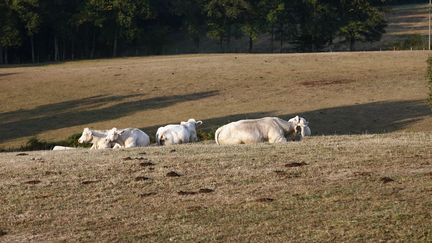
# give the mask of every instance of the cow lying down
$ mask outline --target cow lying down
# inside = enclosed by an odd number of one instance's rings
[[[92,145],[90,149],[100,149],[113,148],[117,148],[122,147],[118,144],[113,142],[106,141],[105,138],[107,137],[108,133],[111,130],[95,130],[87,128],[84,128],[84,129],[81,136],[78,140],[79,143],[91,143]]]
[[[194,119],[190,119],[186,122],[182,121],[180,124],[173,124],[167,125],[163,127],[158,128],[156,135],[157,145],[169,145],[187,143],[199,141],[198,140],[196,131],[196,127],[202,124],[202,121],[197,121]]]
[[[148,135],[144,132],[139,129],[135,128],[131,128],[121,129],[113,128],[108,131],[106,137],[100,145],[100,147],[105,148],[110,148],[113,144],[117,144],[121,147],[129,148],[134,147],[142,147],[150,145],[150,139]],[[117,146],[113,147],[116,148]]]
[[[71,150],[76,149],[75,147],[71,147],[59,146],[53,146],[55,147],[51,150],[57,151],[62,150]]]
[[[215,140],[217,144],[251,144],[263,142],[276,143],[282,143],[287,142],[286,134],[290,140],[301,140],[303,137],[311,135],[311,131],[306,120],[302,117],[296,116],[288,121],[275,117],[266,117],[259,119],[251,119],[241,120],[227,124],[217,129],[215,136]]]

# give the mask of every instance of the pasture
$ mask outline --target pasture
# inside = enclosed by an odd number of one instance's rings
[[[92,151],[81,149],[74,151],[47,151],[1,154],[0,173],[0,233],[0,241],[8,242],[89,241],[140,241],[153,242],[182,241],[289,242],[357,241],[370,242],[399,240],[413,242],[427,242],[432,240],[432,154],[430,148],[432,134],[419,132],[376,135],[352,135],[307,137],[303,142],[274,145],[269,144],[234,146],[218,146],[214,144],[201,144],[100,151]]]
[[[0,147],[6,148],[23,146],[33,136],[50,141],[63,140],[73,134],[82,132],[84,127],[107,129],[114,127],[138,127],[153,136],[158,126],[192,118],[203,120],[203,131],[214,131],[218,126],[237,119],[267,116],[279,116],[286,119],[298,114],[310,121],[313,134],[318,135],[376,133],[400,131],[431,131],[430,111],[425,102],[428,90],[425,77],[428,52],[403,52],[377,52],[298,54],[256,54],[196,55],[132,58],[73,62],[58,64],[24,67],[10,67],[0,69]]]
[[[192,55],[84,61],[47,65],[0,68],[0,146],[7,149],[23,145],[31,136],[50,141],[62,140],[84,128],[138,127],[153,136],[158,126],[194,118],[205,122],[198,130],[211,132],[221,125],[238,119],[272,116],[288,119],[298,114],[309,120],[313,135],[301,142],[273,145],[216,146],[212,140],[188,145],[112,150],[91,150],[18,152],[0,153],[0,241],[11,242],[34,241],[38,242],[57,241],[276,241],[284,242],[359,241],[432,241],[432,156],[430,148],[432,141],[432,119],[426,101],[428,90],[425,76],[428,51],[291,54],[260,54]]]

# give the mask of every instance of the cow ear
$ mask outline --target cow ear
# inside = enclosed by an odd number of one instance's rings
[[[203,122],[202,121],[198,121],[197,120],[196,125],[198,125],[198,126],[203,124]]]
[[[85,128],[84,131],[84,133],[89,134],[91,137],[93,135],[92,130],[88,129],[90,128]]]

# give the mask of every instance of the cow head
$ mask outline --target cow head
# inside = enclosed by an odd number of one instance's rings
[[[293,129],[292,138],[292,140],[297,141],[299,141],[303,139],[303,137],[312,135],[311,134],[311,131],[308,125],[309,125],[305,118],[297,116],[295,117],[290,119],[289,122],[290,122]]]
[[[201,121],[196,121],[196,120],[192,118],[190,119],[186,122],[183,121],[179,124],[184,125],[194,124],[192,125],[196,126],[194,127],[202,125],[204,123]]]
[[[84,128],[83,132],[81,136],[78,140],[79,143],[89,142],[93,139],[93,135],[91,130],[88,128]]]
[[[165,144],[165,140],[164,136],[161,136],[158,141],[159,145],[164,145]]]
[[[113,148],[114,143],[105,138],[106,139],[102,139],[98,141],[97,145],[97,149],[108,149]]]
[[[175,144],[173,142],[173,137],[171,133],[169,132],[163,132],[165,133],[161,134],[158,141],[159,145],[171,145]]]
[[[120,132],[117,128],[113,127],[115,128],[110,129],[107,133],[106,139],[105,137],[106,142],[113,142],[117,140],[121,132],[121,130]]]

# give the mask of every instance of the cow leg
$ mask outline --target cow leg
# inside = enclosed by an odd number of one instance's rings
[[[270,129],[268,133],[268,142],[271,143],[282,143],[287,142],[286,137],[285,139],[283,130],[279,129]]]
[[[130,148],[137,147],[135,142],[132,142],[125,144],[125,148]]]

